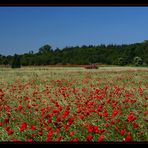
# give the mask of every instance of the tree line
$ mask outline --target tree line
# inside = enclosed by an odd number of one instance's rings
[[[68,64],[75,64],[82,65],[95,63],[99,64],[118,65],[122,66],[127,65],[134,65],[138,66],[142,65],[144,66],[148,66],[148,40],[143,41],[145,42],[130,44],[126,44],[118,45],[114,44],[104,45],[105,44],[97,45],[91,45],[85,46],[87,45],[79,46],[75,46],[66,47],[62,49],[56,48],[54,51],[51,46],[47,44],[43,46],[38,49],[38,52],[34,53],[32,50],[27,53],[22,54],[18,55],[19,54],[5,56],[0,54],[0,65],[11,65],[12,68],[24,66],[31,66],[36,65],[34,66],[45,65],[52,65],[59,64],[63,65]]]

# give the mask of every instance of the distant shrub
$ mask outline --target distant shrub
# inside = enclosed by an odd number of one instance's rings
[[[87,65],[83,68],[88,69],[97,69],[98,68],[96,64],[90,64],[92,65]]]
[[[126,64],[126,63],[124,58],[118,58],[118,63],[117,64],[121,66],[127,65]]]
[[[139,66],[143,64],[143,61],[141,57],[136,56],[136,58],[135,56],[133,62],[135,66]]]

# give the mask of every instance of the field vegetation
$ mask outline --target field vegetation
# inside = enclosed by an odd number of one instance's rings
[[[9,141],[42,142],[59,141],[73,142],[82,141],[96,142],[107,141],[123,142],[132,141],[148,141],[148,68],[132,67],[100,67],[97,69],[86,69],[83,67],[54,67],[42,66],[40,67],[23,67],[19,69],[4,68],[0,68],[0,142]]]

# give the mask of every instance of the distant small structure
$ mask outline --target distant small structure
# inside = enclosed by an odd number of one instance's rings
[[[91,65],[87,65],[83,68],[88,69],[97,69],[98,68],[96,64],[89,64]]]

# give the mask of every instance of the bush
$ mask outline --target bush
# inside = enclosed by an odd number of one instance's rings
[[[141,57],[136,56],[135,58],[134,56],[134,61],[133,62],[135,66],[139,66],[143,64],[143,61]]]
[[[123,66],[126,64],[125,60],[123,59],[125,58],[118,58],[118,65]]]

